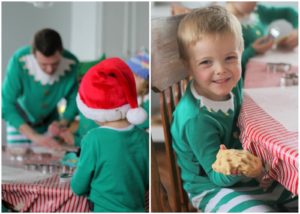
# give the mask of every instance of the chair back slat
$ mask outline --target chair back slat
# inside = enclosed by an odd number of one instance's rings
[[[169,172],[172,178],[170,182],[173,190],[174,190],[174,197],[169,199],[173,201],[171,204],[176,204],[174,211],[179,212],[188,211],[188,200],[185,192],[183,188],[183,184],[181,179],[180,170],[176,162],[176,156],[173,150],[172,145],[172,137],[170,131],[170,127],[172,120],[172,114],[181,97],[182,92],[186,91],[180,86],[185,86],[186,84],[179,82],[168,88],[161,93],[161,107],[160,105],[163,126],[164,130],[165,144],[167,159],[167,164]]]
[[[164,95],[165,99],[165,104],[167,112],[167,116],[166,114],[169,123],[171,124],[172,120],[172,115],[175,108],[173,97],[173,94],[172,87],[167,88],[164,92],[163,92],[165,96]]]
[[[181,95],[181,91],[180,82],[176,83],[173,85],[173,92],[174,104],[176,107],[179,102],[182,94]]]
[[[165,142],[172,142],[172,139],[170,133],[170,121],[168,115],[168,111],[166,103],[167,101],[165,94],[166,93],[161,93],[160,96],[160,107],[162,119],[162,123],[164,132],[165,143],[166,157],[166,162],[168,173],[170,177],[169,183],[171,188],[168,193],[169,196],[172,195],[172,197],[169,197],[170,204],[174,205],[175,206],[173,211],[178,212],[181,210],[180,196],[177,194],[179,191],[179,186],[176,172],[175,160],[175,156],[173,155],[172,144]]]

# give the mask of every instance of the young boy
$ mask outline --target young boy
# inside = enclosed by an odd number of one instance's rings
[[[77,168],[71,182],[71,188],[78,195],[88,195],[94,206],[93,212],[144,212],[145,191],[148,186],[148,134],[143,130],[133,125],[142,123],[147,117],[146,113],[143,109],[138,108],[136,88],[134,78],[131,70],[120,58],[111,58],[103,61],[91,68],[83,78],[79,90],[77,97],[77,104],[79,109],[86,118],[94,120],[100,127],[90,130],[83,138],[81,144],[81,153]]]
[[[149,60],[149,54],[144,50],[128,60],[127,63],[128,65],[131,69],[133,71],[136,84],[138,99],[139,106],[141,106],[147,113],[148,115],[149,111]],[[139,127],[143,129],[149,129],[149,116],[144,122],[137,127]]]
[[[171,128],[174,143],[173,147],[176,153],[177,161],[181,169],[181,175],[185,189],[194,207],[204,212],[261,212],[274,211],[273,204],[280,203],[284,200],[288,199],[292,196],[280,186],[275,183],[265,192],[261,189],[256,181],[239,175],[224,175],[213,171],[212,165],[220,148],[243,149],[239,140],[239,133],[237,125],[237,119],[242,101],[241,58],[243,50],[243,39],[239,22],[235,17],[218,5],[193,11],[184,18],[179,25],[177,36],[180,56],[193,79],[188,85],[185,93],[173,114],[173,122]]]

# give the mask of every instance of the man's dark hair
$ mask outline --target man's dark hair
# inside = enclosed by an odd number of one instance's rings
[[[60,36],[59,33],[52,29],[47,28],[39,31],[35,34],[32,47],[33,49],[33,53],[35,53],[37,51],[41,52],[43,55],[48,57],[53,55],[57,52],[56,51],[62,52],[63,48],[62,41]]]

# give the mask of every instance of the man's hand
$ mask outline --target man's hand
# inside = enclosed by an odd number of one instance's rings
[[[67,128],[67,126],[68,122],[64,120],[60,120],[62,121],[54,121],[50,124],[48,128],[48,132],[53,136],[59,136],[61,132],[65,131]]]
[[[60,133],[60,129],[58,121],[55,121],[51,123],[48,128],[48,132],[52,135],[54,136],[58,136]]]
[[[58,141],[54,139],[50,136],[38,134],[35,134],[32,139],[33,145],[45,147],[52,149],[59,150],[63,149],[62,148]]]
[[[65,143],[67,143],[69,145],[73,146],[74,144],[74,136],[72,132],[68,129],[67,130],[60,132],[59,137],[63,139]]]

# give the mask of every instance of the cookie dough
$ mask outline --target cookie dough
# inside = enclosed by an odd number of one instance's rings
[[[262,170],[262,163],[260,159],[249,152],[245,150],[227,149],[223,149],[225,150],[219,150],[216,161],[213,163],[212,167],[214,171],[227,175],[231,175],[232,170],[233,171],[237,171],[238,173],[248,177],[255,177],[259,176]]]

